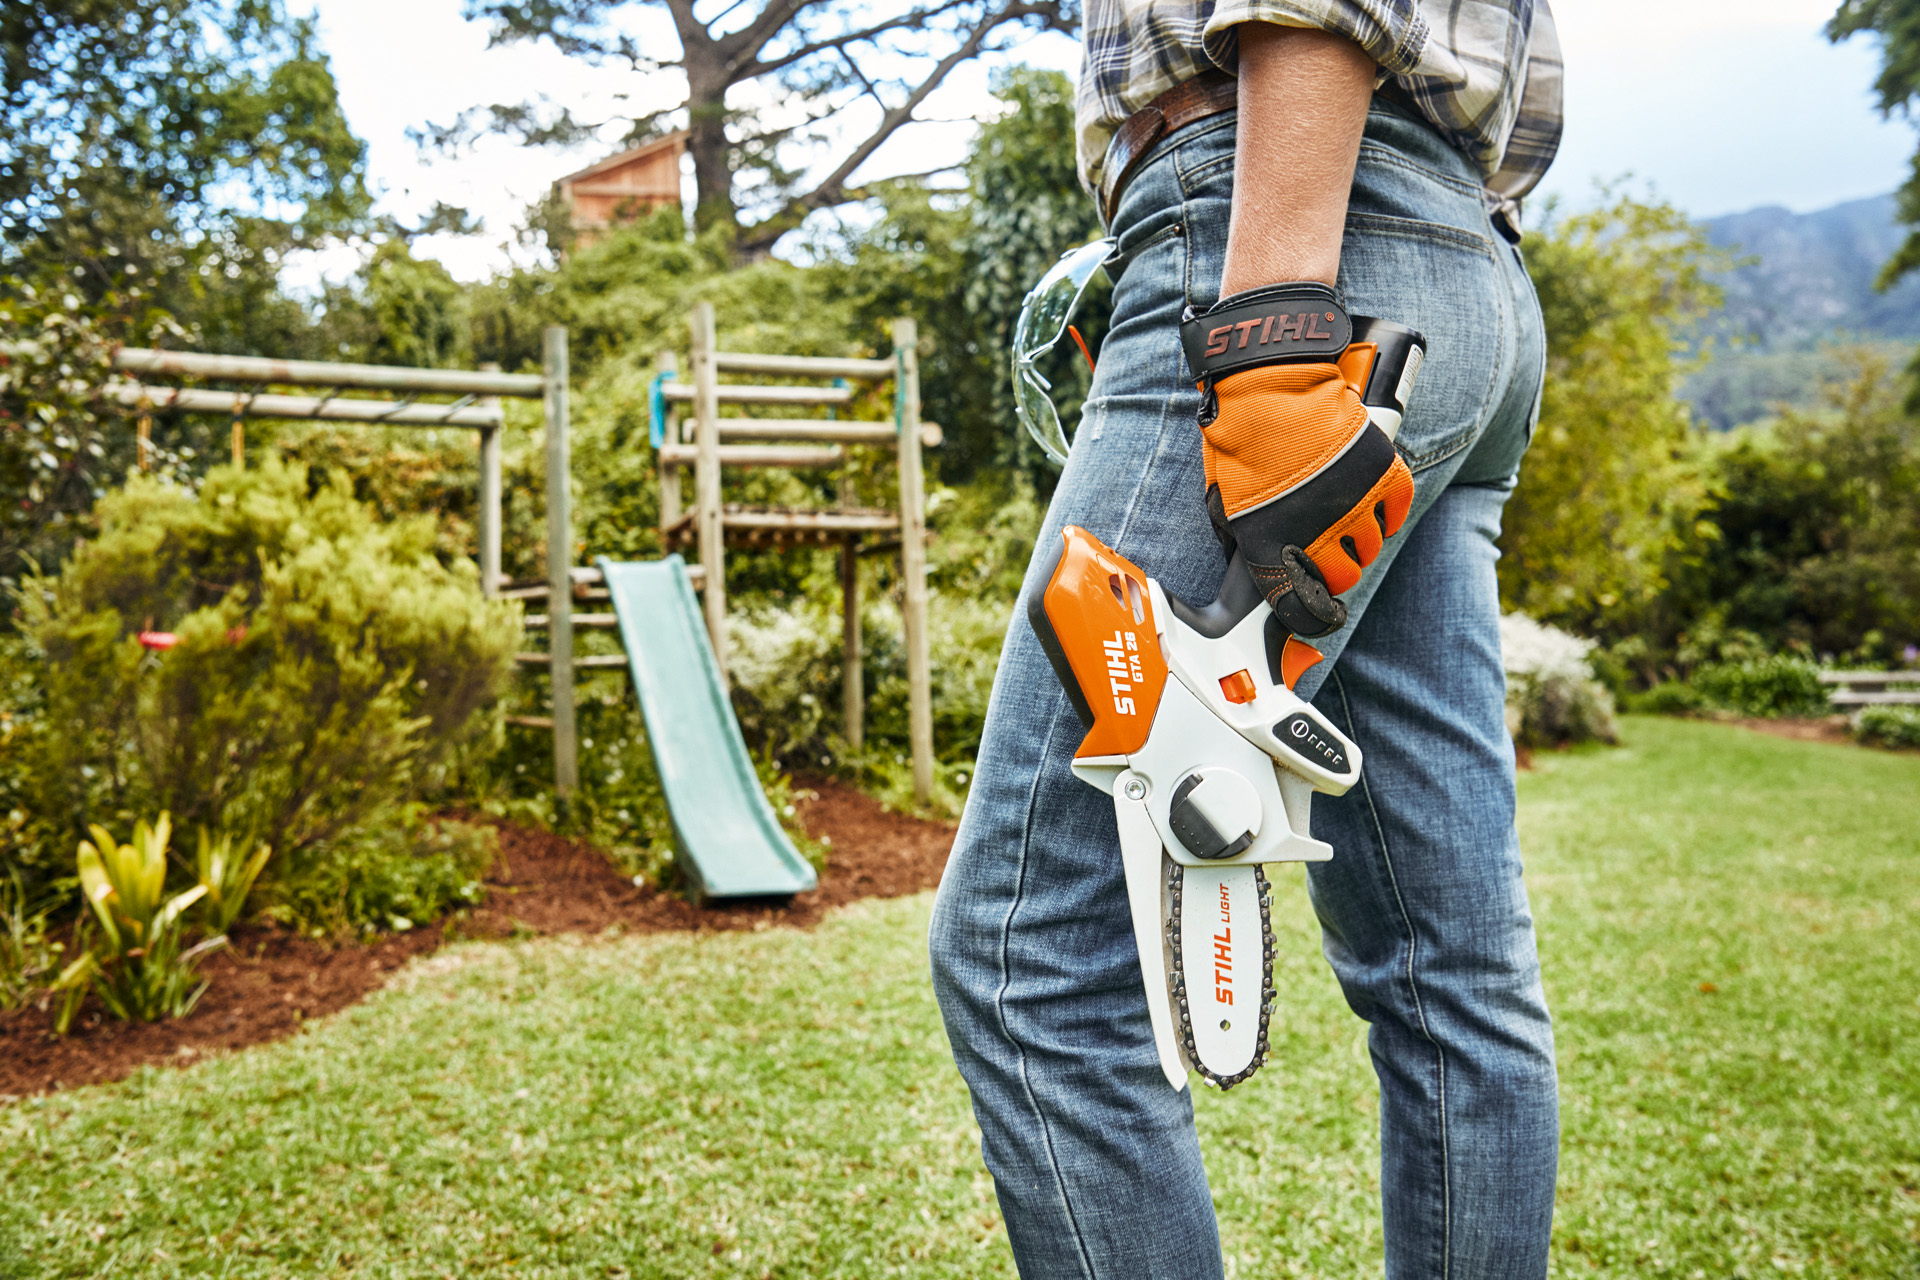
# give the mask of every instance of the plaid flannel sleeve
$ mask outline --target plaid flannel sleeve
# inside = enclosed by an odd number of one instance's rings
[[[1248,21],[1322,30],[1347,38],[1359,46],[1388,74],[1404,74],[1413,70],[1425,48],[1430,32],[1417,0],[1219,0],[1205,24],[1202,43],[1209,58],[1218,66],[1231,67],[1237,64],[1237,36],[1234,29]]]

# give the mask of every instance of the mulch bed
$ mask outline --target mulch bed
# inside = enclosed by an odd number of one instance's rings
[[[1850,732],[1848,717],[1842,714],[1805,718],[1795,717],[1767,718],[1732,717],[1730,722],[1755,731],[1794,740],[1850,744],[1854,742]]]
[[[29,1007],[0,1014],[0,1096],[34,1094],[121,1079],[147,1064],[190,1064],[202,1057],[292,1035],[306,1021],[336,1012],[381,986],[392,972],[454,937],[491,938],[559,933],[716,931],[816,925],[830,909],[861,898],[903,896],[936,886],[953,839],[953,826],[890,812],[860,792],[830,780],[808,780],[796,801],[808,833],[831,839],[829,863],[818,889],[786,901],[721,902],[701,909],[676,896],[633,885],[594,847],[538,830],[499,823],[501,857],[488,878],[488,899],[460,918],[355,945],[327,945],[278,929],[236,928],[231,948],[210,958],[202,971],[212,982],[192,1016],[150,1024],[118,1022],[89,1003],[65,1038],[52,1036],[53,1010]]]

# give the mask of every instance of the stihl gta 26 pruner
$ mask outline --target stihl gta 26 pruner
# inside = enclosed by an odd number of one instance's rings
[[[1311,794],[1344,794],[1360,777],[1359,748],[1292,691],[1321,653],[1282,630],[1236,551],[1215,602],[1196,608],[1168,595],[1158,582],[1082,528],[1067,525],[1039,590],[1028,599],[1028,617],[1087,732],[1071,763],[1075,775],[1113,796],[1132,921],[1160,1066],[1173,1088],[1184,1089],[1191,1068],[1208,1084],[1227,1089],[1249,1078],[1267,1057],[1274,950],[1265,864],[1328,860],[1334,850],[1309,834]],[[1355,317],[1356,341],[1339,364],[1383,430],[1394,436],[1425,346],[1418,335],[1402,327]]]

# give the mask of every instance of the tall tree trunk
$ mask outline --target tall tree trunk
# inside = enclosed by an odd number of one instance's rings
[[[696,195],[695,228],[703,232],[715,226],[724,226],[737,235],[739,227],[738,214],[732,195],[732,175],[726,129],[725,97],[728,87],[727,70],[709,50],[687,41],[685,62],[688,79],[689,127],[688,150],[693,159]]]

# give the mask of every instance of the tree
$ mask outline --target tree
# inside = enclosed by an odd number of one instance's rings
[[[997,76],[994,93],[1010,110],[984,127],[966,166],[970,192],[970,230],[962,245],[968,257],[964,310],[980,330],[977,339],[990,365],[995,442],[980,458],[1024,472],[1043,494],[1050,493],[1059,471],[1018,424],[1008,372],[1013,327],[1026,293],[1064,252],[1101,234],[1096,204],[1080,185],[1074,147],[1075,87],[1070,78],[1060,72],[1021,67]],[[1056,387],[1055,400],[1067,432],[1073,432],[1092,377],[1076,347],[1062,342],[1045,372]],[[1074,323],[1095,350],[1105,332],[1109,293],[1096,286]]]
[[[1897,112],[1910,116],[1914,99],[1920,92],[1920,0],[1843,0],[1825,29],[1829,40],[1838,43],[1866,31],[1877,35],[1881,41],[1881,69],[1874,86],[1882,116],[1890,116]],[[1896,219],[1909,229],[1905,240],[1882,267],[1874,287],[1884,292],[1920,265],[1920,148],[1910,162],[1909,176],[1896,193]],[[1905,406],[1909,413],[1920,414],[1920,353],[1907,367],[1913,379]]]
[[[1880,37],[1882,62],[1874,87],[1882,116],[1910,112],[1915,95],[1920,95],[1920,0],[1843,0],[1825,28],[1830,41],[1838,43],[1866,31]],[[1897,192],[1897,217],[1911,229],[1905,241],[1882,268],[1876,287],[1884,290],[1920,265],[1920,150],[1916,151],[1909,176]]]
[[[992,88],[1005,110],[983,126],[963,167],[968,186],[958,191],[928,190],[920,183],[880,184],[881,220],[812,246],[827,296],[851,300],[860,330],[878,334],[886,317],[911,314],[921,321],[924,408],[947,432],[939,457],[942,478],[966,482],[985,468],[1023,471],[1041,493],[1050,492],[1058,472],[1017,424],[1009,381],[1010,334],[1025,294],[1062,252],[1100,234],[1094,204],[1079,184],[1073,153],[1073,86],[1068,77],[1054,71],[1015,66],[996,75]],[[1067,347],[1048,368],[1067,427],[1071,431],[1090,379],[1078,348]],[[1103,327],[1098,296],[1075,323],[1096,344]]]
[[[1750,633],[1771,649],[1790,646],[1869,664],[1892,662],[1906,646],[1920,642],[1920,423],[1901,410],[1899,385],[1883,358],[1866,348],[1831,350],[1824,408],[1786,412],[1777,421],[1739,431],[1713,459],[1713,498],[1700,516],[1701,533],[1674,561],[1671,612],[1690,629]]]
[[[437,260],[414,258],[405,236],[392,236],[375,249],[351,283],[326,290],[326,312],[316,329],[334,349],[329,356],[373,363],[425,367],[452,367],[469,364],[472,358],[470,301],[467,290]]]
[[[108,293],[90,303],[65,290],[57,279],[44,288],[18,282],[0,293],[0,496],[0,601],[28,563],[55,565],[81,531],[95,500],[132,465],[135,443],[127,409],[107,400],[98,389],[109,376],[114,345],[154,340],[176,332],[165,316],[145,306],[138,290]],[[168,452],[158,459],[164,472],[178,474],[179,455]]]
[[[1008,47],[1018,36],[1044,30],[1075,31],[1080,0],[892,0],[872,7],[836,5],[829,0],[764,0],[756,12],[742,18],[743,0],[732,0],[697,16],[695,0],[468,0],[467,15],[490,23],[493,44],[548,38],[563,52],[597,63],[624,63],[639,75],[676,71],[686,81],[685,97],[676,106],[629,119],[628,140],[637,143],[675,128],[686,128],[696,187],[696,222],[701,229],[724,226],[741,255],[760,255],[813,212],[867,195],[852,177],[887,141],[915,122],[918,109],[958,65]],[[583,122],[566,110],[525,103],[476,108],[446,126],[429,126],[422,138],[449,147],[487,130],[501,131],[532,143],[571,142],[596,135],[604,122]],[[666,57],[648,49],[628,30],[628,19],[663,14],[670,19],[679,49]],[[819,145],[847,131],[857,140],[842,147],[826,173],[809,180],[796,163],[808,145]],[[746,106],[734,90],[752,84],[777,107]]]
[[[1719,293],[1705,275],[1718,261],[1701,232],[1674,207],[1619,198],[1603,209],[1569,218],[1527,237],[1523,245],[1540,299],[1547,337],[1548,365],[1539,424],[1505,517],[1500,575],[1503,604],[1545,619],[1590,629],[1608,615],[1640,606],[1663,586],[1663,558],[1704,496],[1692,455],[1688,410],[1673,396],[1685,328],[1719,303]]]
[[[94,299],[136,284],[182,319],[241,329],[274,291],[279,257],[287,251],[363,225],[370,203],[362,178],[364,149],[340,113],[331,72],[316,47],[312,18],[289,19],[279,0],[43,0],[0,6],[0,271],[25,279],[61,274],[66,289]]]

